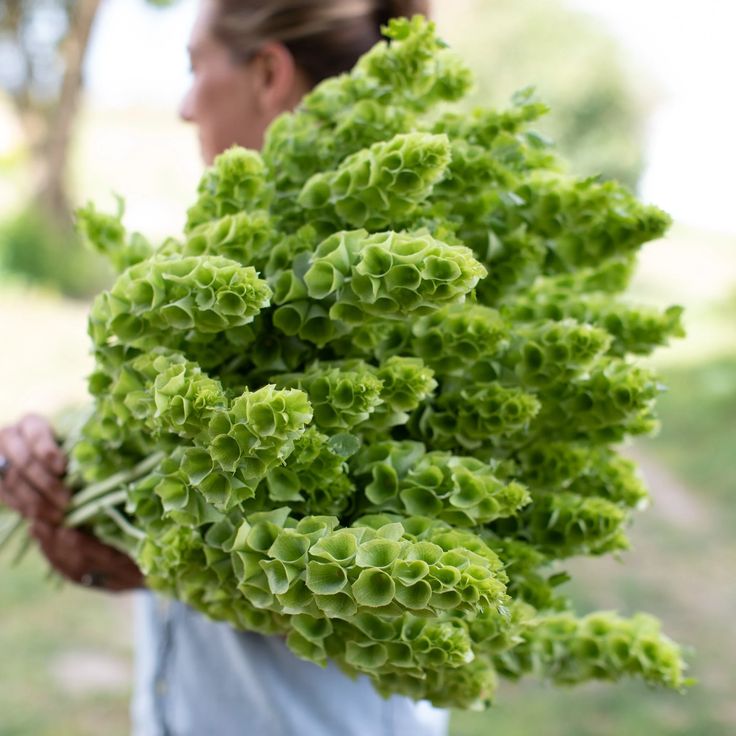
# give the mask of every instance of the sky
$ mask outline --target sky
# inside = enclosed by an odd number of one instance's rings
[[[736,234],[736,218],[732,214],[736,192],[736,97],[733,93],[736,52],[733,33],[736,28],[736,2],[732,0],[567,0],[568,4],[594,16],[629,50],[633,61],[661,90],[656,110],[650,122],[646,155],[648,163],[642,182],[641,196],[671,213],[680,222],[697,227]],[[147,8],[142,0],[105,0],[94,36],[86,69],[87,84],[93,103],[108,107],[165,106],[174,114],[188,81],[188,63],[184,49],[196,9],[196,0],[182,0],[177,7],[164,11]],[[453,0],[434,0],[440,4]]]
[[[732,0],[573,0],[571,4],[601,19],[609,30],[656,81],[661,90],[661,99],[649,127],[647,155],[648,164],[641,187],[643,197],[660,205],[681,221],[709,229],[736,234],[734,207],[736,196],[736,96],[734,92],[734,75],[736,71],[736,2]]]

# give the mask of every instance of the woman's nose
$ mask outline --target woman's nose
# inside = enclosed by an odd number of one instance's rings
[[[179,107],[179,115],[182,120],[189,123],[194,122],[194,112],[192,100],[192,90],[190,87],[181,100]]]

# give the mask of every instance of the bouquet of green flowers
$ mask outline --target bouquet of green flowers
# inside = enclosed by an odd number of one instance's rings
[[[472,82],[468,69],[437,37],[433,25],[419,18],[392,21],[383,41],[361,59],[351,73],[324,82],[269,129],[263,153],[234,148],[221,155],[203,176],[183,234],[154,248],[140,234],[127,235],[120,219],[86,206],[78,215],[82,232],[121,272],[113,287],[96,299],[89,320],[96,366],[89,383],[95,406],[74,449],[75,494],[68,523],[91,525],[98,536],[135,557],[151,586],[237,628],[284,636],[294,654],[321,664],[332,658],[347,674],[366,674],[382,694],[400,693],[442,706],[469,707],[489,704],[499,675],[515,679],[529,672],[560,684],[632,676],[678,689],[686,683],[680,650],[647,614],[625,619],[608,612],[576,617],[558,585],[567,579],[559,562],[576,555],[600,555],[626,549],[625,526],[648,497],[632,463],[617,454],[616,443],[656,429],[653,405],[661,387],[655,375],[631,361],[682,333],[679,307],[659,312],[621,301],[641,245],[664,234],[669,218],[613,182],[571,177],[548,142],[528,127],[546,110],[525,91],[507,109],[464,112],[444,103],[460,101]]]

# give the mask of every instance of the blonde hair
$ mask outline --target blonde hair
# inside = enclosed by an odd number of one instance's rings
[[[217,0],[217,12],[211,29],[215,37],[227,46],[236,60],[247,61],[265,41],[279,41],[289,49],[297,64],[314,85],[323,79],[349,70],[361,55],[367,51],[381,38],[380,27],[393,17],[429,14],[429,0]]]

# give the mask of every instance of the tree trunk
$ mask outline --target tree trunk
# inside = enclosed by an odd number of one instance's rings
[[[46,140],[41,151],[40,183],[36,199],[44,211],[59,224],[69,226],[71,222],[71,211],[67,191],[67,175],[69,151],[74,121],[78,111],[82,87],[82,70],[93,24],[102,0],[78,0],[74,8],[68,33],[63,43],[62,52],[64,63],[64,74],[58,104],[51,115]]]

